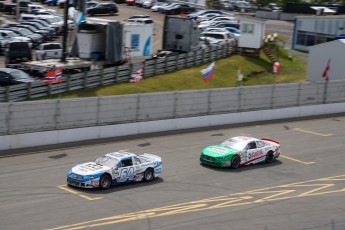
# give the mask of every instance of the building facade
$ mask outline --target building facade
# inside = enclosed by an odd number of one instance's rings
[[[305,51],[309,52],[309,47],[315,45],[327,42],[334,40],[336,36],[341,34],[345,34],[345,15],[336,15],[334,16],[297,16],[295,19],[294,29],[292,41],[292,48],[298,50]]]

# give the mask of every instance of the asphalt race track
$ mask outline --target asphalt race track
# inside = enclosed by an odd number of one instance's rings
[[[315,230],[336,229],[345,229],[345,181],[344,156],[345,116],[334,117],[236,127],[223,127],[222,129],[164,135],[135,139],[88,144],[72,147],[62,147],[54,150],[22,152],[8,156],[6,152],[1,152],[0,165],[0,221],[2,230],[74,229],[165,230],[181,229],[200,230],[240,230],[255,229],[260,230],[311,229]],[[77,163],[93,160],[102,154],[115,151],[128,151],[136,153],[152,153],[163,157],[163,175],[150,183],[137,183],[115,187],[105,191],[97,190],[84,190],[66,186],[66,172]],[[264,164],[244,167],[237,170],[208,167],[199,164],[199,153],[205,146],[218,143],[229,137],[239,135],[271,138],[282,142],[282,156],[272,164]]]

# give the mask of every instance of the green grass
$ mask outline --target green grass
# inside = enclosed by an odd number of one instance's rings
[[[104,96],[128,94],[148,93],[153,92],[172,91],[215,88],[232,87],[237,86],[237,71],[239,68],[244,76],[243,86],[266,84],[294,82],[300,82],[305,80],[306,70],[306,60],[302,57],[295,57],[291,60],[288,59],[288,51],[272,44],[269,48],[272,54],[276,56],[279,60],[281,68],[280,75],[276,78],[272,71],[273,69],[272,64],[266,56],[262,53],[257,57],[252,57],[236,55],[223,59],[215,61],[215,74],[206,84],[203,80],[200,71],[208,66],[210,63],[202,65],[148,78],[136,83],[121,83],[89,89],[80,90],[42,98],[39,99],[73,98],[80,97]]]

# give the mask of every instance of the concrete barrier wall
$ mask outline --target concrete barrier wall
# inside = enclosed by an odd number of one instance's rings
[[[216,115],[211,115],[185,118],[181,118],[141,122],[104,126],[100,126],[72,129],[48,131],[43,132],[8,135],[0,137],[0,150],[5,150],[39,146],[89,140],[103,138],[117,137],[124,136],[142,134],[165,131],[180,130],[191,128],[196,128],[230,124],[237,124],[251,122],[271,120],[303,117],[315,115],[322,115],[345,112],[345,103],[337,103],[333,104],[327,104],[296,107],[248,112],[232,113]]]
[[[69,129],[85,127],[110,125],[157,120],[219,114],[224,113],[234,113],[250,111],[258,111],[277,108],[345,102],[345,80],[325,82],[311,82],[265,85],[255,86],[183,91],[129,95],[68,99],[57,100],[4,103],[0,103],[0,135],[5,135],[61,129]]]

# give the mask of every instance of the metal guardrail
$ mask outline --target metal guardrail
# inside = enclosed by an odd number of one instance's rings
[[[218,59],[231,56],[233,52],[233,48],[228,44],[226,45],[204,49],[187,53],[180,54],[161,59],[153,59],[133,64],[126,64],[119,66],[90,71],[86,71],[76,74],[64,75],[62,78],[62,82],[58,84],[46,84],[41,82],[27,83],[4,87],[0,87],[0,102],[19,101],[28,100],[41,97],[46,96],[83,89],[124,82],[128,82],[132,72],[142,68],[143,70],[143,77],[146,78],[151,77],[158,74],[162,74],[211,62]]]

